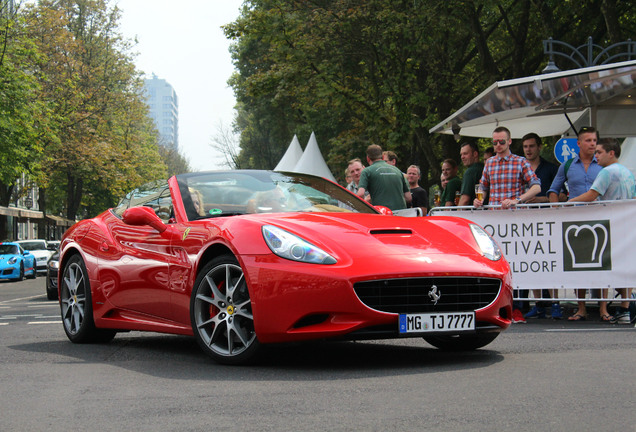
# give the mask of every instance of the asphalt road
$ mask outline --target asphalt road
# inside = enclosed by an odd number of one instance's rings
[[[0,282],[0,409],[0,431],[57,431],[80,430],[122,431],[359,431],[465,431],[508,430],[636,431],[636,328],[589,321],[584,323],[544,320],[514,326],[483,350],[461,354],[441,352],[418,339],[356,343],[317,343],[272,348],[258,366],[242,367],[219,366],[203,355],[192,338],[136,332],[120,334],[110,343],[101,345],[73,345],[67,340],[61,325],[58,302],[45,300],[44,278],[19,282]]]

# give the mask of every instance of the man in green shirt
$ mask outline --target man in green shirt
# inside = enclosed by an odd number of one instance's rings
[[[479,184],[483,172],[484,164],[479,161],[479,150],[476,144],[466,142],[461,145],[460,150],[460,157],[464,165],[467,169],[464,173],[462,181],[460,201],[459,202],[459,206],[468,206],[472,205],[475,198],[475,185]]]
[[[365,190],[369,192],[371,203],[375,205],[385,206],[392,210],[405,209],[411,201],[411,195],[409,187],[403,174],[398,168],[389,164],[382,159],[382,150],[380,146],[374,144],[367,147],[367,159],[369,166],[363,170],[359,181],[357,194],[360,198],[364,199]]]
[[[456,162],[452,159],[445,159],[442,164],[442,174],[448,179],[448,183],[441,196],[441,206],[455,206],[456,204],[455,198],[461,189],[462,183],[460,179],[457,176],[458,167]]]

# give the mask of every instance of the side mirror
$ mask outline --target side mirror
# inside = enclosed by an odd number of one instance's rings
[[[378,205],[379,206],[373,206],[374,208],[382,214],[385,215],[389,215],[387,216],[393,215],[393,214],[392,210],[387,207]]]
[[[123,214],[123,222],[129,225],[140,226],[148,225],[156,229],[159,233],[163,233],[167,227],[151,208],[140,206],[138,207],[133,207],[126,210]]]
[[[24,256],[28,255],[30,252],[28,250],[24,250],[23,253]]]

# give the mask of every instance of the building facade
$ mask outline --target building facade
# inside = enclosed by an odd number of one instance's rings
[[[160,135],[160,143],[166,147],[178,150],[178,97],[173,87],[165,79],[159,79],[154,73],[151,79],[144,79],[144,85],[151,116]]]

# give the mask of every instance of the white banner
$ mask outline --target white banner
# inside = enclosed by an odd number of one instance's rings
[[[436,208],[431,211],[432,216],[457,216],[470,220],[480,225],[497,240],[512,269],[515,288],[526,289],[554,288],[558,289],[581,288],[623,288],[636,286],[636,199],[575,205],[569,204],[543,208],[538,205],[521,206],[512,209]]]

